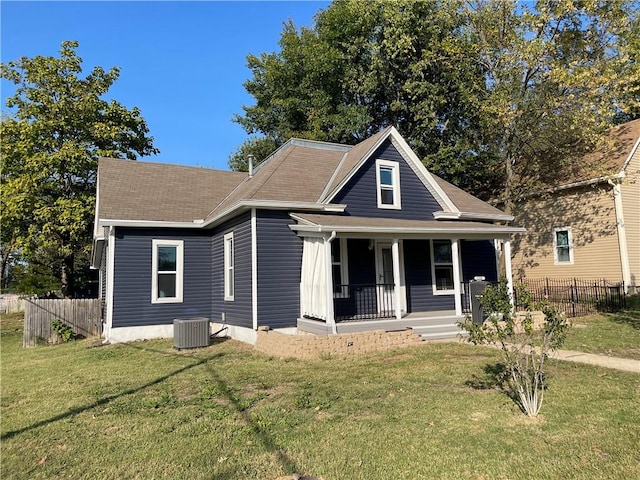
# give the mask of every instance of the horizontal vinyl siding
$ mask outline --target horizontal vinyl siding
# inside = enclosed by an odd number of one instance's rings
[[[455,308],[455,301],[453,295],[433,295],[430,258],[430,246],[428,240],[404,240],[403,244],[405,279],[408,311],[413,312],[451,310]]]
[[[251,215],[247,213],[216,228],[212,236],[211,262],[212,268],[212,313],[214,321],[221,321],[224,311],[226,323],[236,326],[253,328],[252,309],[252,283],[251,254],[252,245],[251,240]],[[234,301],[224,301],[224,235],[233,231],[234,247]]]
[[[605,278],[611,281],[618,281],[622,279],[612,187],[608,183],[555,193],[543,198],[530,199],[525,203],[516,206],[514,210],[515,218],[514,223],[527,229],[526,233],[514,236],[513,243],[513,272],[515,277],[524,276],[531,278],[553,277],[551,278],[576,277],[588,279]],[[574,264],[554,265],[553,236],[554,228],[571,227],[573,242]]]
[[[258,325],[265,325],[273,328],[294,327],[300,314],[300,282],[303,241],[288,226],[296,223],[289,217],[288,212],[277,212],[258,210],[256,213],[257,219],[258,307]]]
[[[442,211],[441,207],[388,139],[381,145],[367,162],[360,169],[336,197],[332,202],[348,204],[347,213],[354,216],[379,217],[421,220],[431,220],[433,211]],[[399,162],[400,176],[401,210],[387,209],[381,209],[377,207],[376,159],[390,160]]]
[[[497,281],[496,258],[496,251],[493,242],[486,240],[476,241],[462,240],[461,245],[461,259],[463,277],[461,281],[466,282],[471,280],[476,276],[484,276],[487,281]]]
[[[113,328],[171,324],[175,318],[194,317],[211,317],[211,310],[210,286],[211,282],[210,241],[209,232],[195,232],[191,230],[139,229],[116,227],[115,244],[113,314]],[[152,276],[152,239],[184,240],[184,264],[183,303],[151,304]]]
[[[626,176],[622,184],[621,188],[623,204],[623,211],[629,258],[629,262],[632,285],[640,286],[640,148],[635,153],[626,169]]]

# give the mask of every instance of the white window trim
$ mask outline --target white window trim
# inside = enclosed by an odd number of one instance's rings
[[[155,304],[168,303],[183,303],[184,254],[184,242],[181,240],[170,240],[152,239],[152,280],[151,303]],[[167,246],[176,247],[176,297],[158,297],[158,253],[158,246]]]
[[[553,229],[553,241],[554,263],[556,265],[573,265],[574,261],[573,248],[573,243],[572,232],[571,227],[561,227]],[[569,261],[560,261],[558,257],[557,232],[562,231],[567,231],[568,235]]]
[[[224,266],[224,301],[234,301],[235,287],[235,244],[233,232],[224,235],[223,244]],[[229,272],[232,271],[232,276],[231,283]],[[229,289],[230,285],[232,287],[232,291],[230,294]],[[229,244],[233,247],[229,250]],[[228,243],[230,239],[231,243]]]
[[[451,265],[453,273],[454,288],[447,290],[439,290],[437,289],[435,269],[436,264],[435,263],[433,240],[429,240],[430,249],[432,288],[433,294],[434,296],[443,295],[453,295],[456,293],[455,284],[455,273],[456,263],[454,260],[454,253],[453,242],[448,239],[442,239],[450,241],[451,247],[452,261]],[[444,264],[438,264],[441,265],[446,265]]]
[[[399,171],[399,162],[380,159],[376,159],[376,178],[377,188],[376,192],[377,198],[377,207],[383,209],[392,209],[401,210],[400,174]],[[382,204],[380,173],[381,167],[392,168],[393,190],[393,204]]]
[[[332,266],[339,264],[340,266],[342,285],[347,285],[346,287],[342,287],[341,292],[334,292],[334,298],[350,298],[349,291],[348,261],[347,246],[347,238],[336,238],[333,242],[339,242],[340,248],[340,262],[332,262]]]

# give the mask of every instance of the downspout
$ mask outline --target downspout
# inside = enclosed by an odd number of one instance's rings
[[[332,231],[331,235],[327,239],[325,243],[326,245],[326,270],[325,268],[326,276],[326,285],[327,293],[326,291],[327,313],[327,321],[330,325],[333,334],[337,334],[337,326],[335,320],[333,298],[332,270],[331,251],[331,243],[336,237],[336,231]]]
[[[613,187],[614,204],[616,217],[616,223],[620,257],[622,272],[622,276],[624,284],[624,290],[627,294],[631,282],[631,278],[626,233],[623,211],[623,205],[620,184],[620,179],[614,182],[612,179],[607,179],[608,183]]]

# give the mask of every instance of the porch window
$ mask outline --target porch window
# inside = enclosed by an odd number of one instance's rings
[[[343,239],[335,239],[331,244],[331,253],[333,288],[334,298],[349,298],[347,251],[347,239],[341,238]]]
[[[451,294],[455,293],[454,281],[452,247],[450,240],[431,240],[431,247],[432,272],[433,284],[433,291],[434,295],[443,294]]]
[[[183,301],[183,240],[163,240],[153,239],[152,244],[152,303],[179,303]]]
[[[379,159],[376,162],[377,196],[377,200],[378,208],[389,209],[401,209],[400,181],[399,166],[398,162]]]
[[[555,264],[573,264],[573,257],[572,236],[570,227],[554,228],[554,256]]]
[[[234,253],[234,241],[233,232],[224,235],[224,301],[234,301],[234,293],[235,277],[234,266],[235,262]]]

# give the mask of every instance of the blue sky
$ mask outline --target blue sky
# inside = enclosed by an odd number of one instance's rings
[[[241,84],[252,75],[246,65],[246,54],[279,51],[278,43],[284,22],[291,18],[297,27],[312,27],[314,14],[328,6],[329,2],[310,1],[146,2],[39,2],[2,0],[0,4],[1,24],[1,61],[6,62],[24,56],[31,57],[37,55],[58,56],[61,42],[65,40],[79,40],[78,54],[84,60],[83,71],[86,75],[94,66],[121,67],[120,77],[107,95],[131,109],[135,106],[139,108],[161,153],[142,160],[227,169],[228,156],[248,137],[240,126],[232,122],[233,114],[242,113],[242,105],[250,105],[254,101]],[[2,109],[7,97],[13,93],[13,85],[2,80]]]

